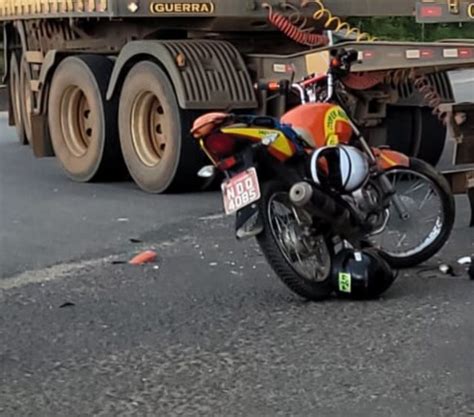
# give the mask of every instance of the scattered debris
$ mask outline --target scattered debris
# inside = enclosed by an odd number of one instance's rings
[[[462,258],[461,258],[456,262],[461,265],[468,265],[472,263],[473,261],[471,257],[467,256]]]
[[[142,265],[147,263],[151,263],[155,261],[156,261],[157,257],[158,256],[156,252],[149,250],[150,251],[145,251],[137,255],[129,261],[129,264],[134,265]]]
[[[464,274],[464,273],[457,264],[456,266],[445,264],[443,264],[439,266],[439,271],[444,274],[453,277],[458,277]]]
[[[458,277],[465,276],[466,272],[468,272],[470,276],[474,281],[474,263],[468,262],[469,263],[459,262],[458,260],[458,264],[452,265],[444,264],[440,265],[439,270],[444,274],[449,275],[453,277]],[[467,266],[469,266],[470,264],[470,268],[469,271],[467,270]]]
[[[441,264],[439,267],[440,272],[442,272],[444,274],[451,275],[453,273],[453,269],[452,266],[445,264]]]
[[[59,307],[60,309],[65,308],[74,307],[75,305],[74,303],[70,302],[66,302]]]

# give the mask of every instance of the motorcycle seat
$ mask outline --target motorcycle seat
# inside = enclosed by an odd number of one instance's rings
[[[217,128],[228,121],[232,116],[232,115],[228,113],[216,112],[212,112],[203,115],[196,119],[191,130],[191,134],[196,138],[200,138],[204,137],[208,135]]]

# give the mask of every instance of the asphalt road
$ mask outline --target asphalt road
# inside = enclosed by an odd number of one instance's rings
[[[140,191],[131,183],[93,184],[75,184],[68,180],[62,173],[54,158],[36,160],[28,147],[19,146],[14,139],[14,130],[6,128],[5,113],[0,115],[0,247],[0,277],[28,270],[84,258],[94,258],[120,249],[121,245],[149,230],[158,230],[162,227],[193,216],[201,216],[218,211],[218,196],[201,193],[190,195],[151,196]]]
[[[458,226],[447,250],[423,268],[405,272],[383,299],[373,302],[351,302],[336,300],[320,303],[306,303],[289,293],[277,280],[252,242],[238,243],[233,239],[231,221],[215,214],[220,212],[219,196],[212,194],[148,196],[128,183],[81,185],[66,181],[53,160],[34,160],[28,148],[17,145],[3,118],[0,125],[0,417],[129,416],[198,416],[439,417],[462,417],[474,415],[474,314],[474,285],[465,275],[450,277],[437,273],[437,265],[474,252],[473,230],[467,230],[467,203],[460,198]],[[160,254],[157,264],[136,268],[113,261],[126,261],[140,250],[152,248]]]

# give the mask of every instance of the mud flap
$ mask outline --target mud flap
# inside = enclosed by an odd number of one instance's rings
[[[454,194],[466,194],[468,198],[470,205],[471,217],[469,226],[474,228],[474,171],[470,171],[466,172],[457,172],[444,174],[450,183],[451,189]]]
[[[34,156],[38,158],[47,157],[51,157],[55,156],[54,152],[49,135],[49,132],[46,115],[34,115],[34,113],[31,117],[32,131],[32,145]]]
[[[14,126],[16,125],[16,121],[15,120],[11,94],[11,89],[9,85],[7,87],[7,93],[6,91],[8,105],[7,109],[8,113],[8,125],[10,126]]]
[[[474,227],[474,173],[471,173],[471,177],[468,179],[468,183],[467,194],[469,199],[471,211],[471,216],[470,227]]]
[[[242,240],[254,237],[258,235],[263,231],[264,227],[263,222],[261,218],[259,208],[256,203],[251,205],[244,208],[237,212],[236,217],[236,235],[237,239]]]

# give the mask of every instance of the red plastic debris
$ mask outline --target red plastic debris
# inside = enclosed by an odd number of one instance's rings
[[[137,255],[129,261],[129,264],[134,265],[142,265],[147,263],[151,263],[155,261],[156,261],[157,257],[158,256],[156,252],[149,250],[150,251],[145,251]]]

